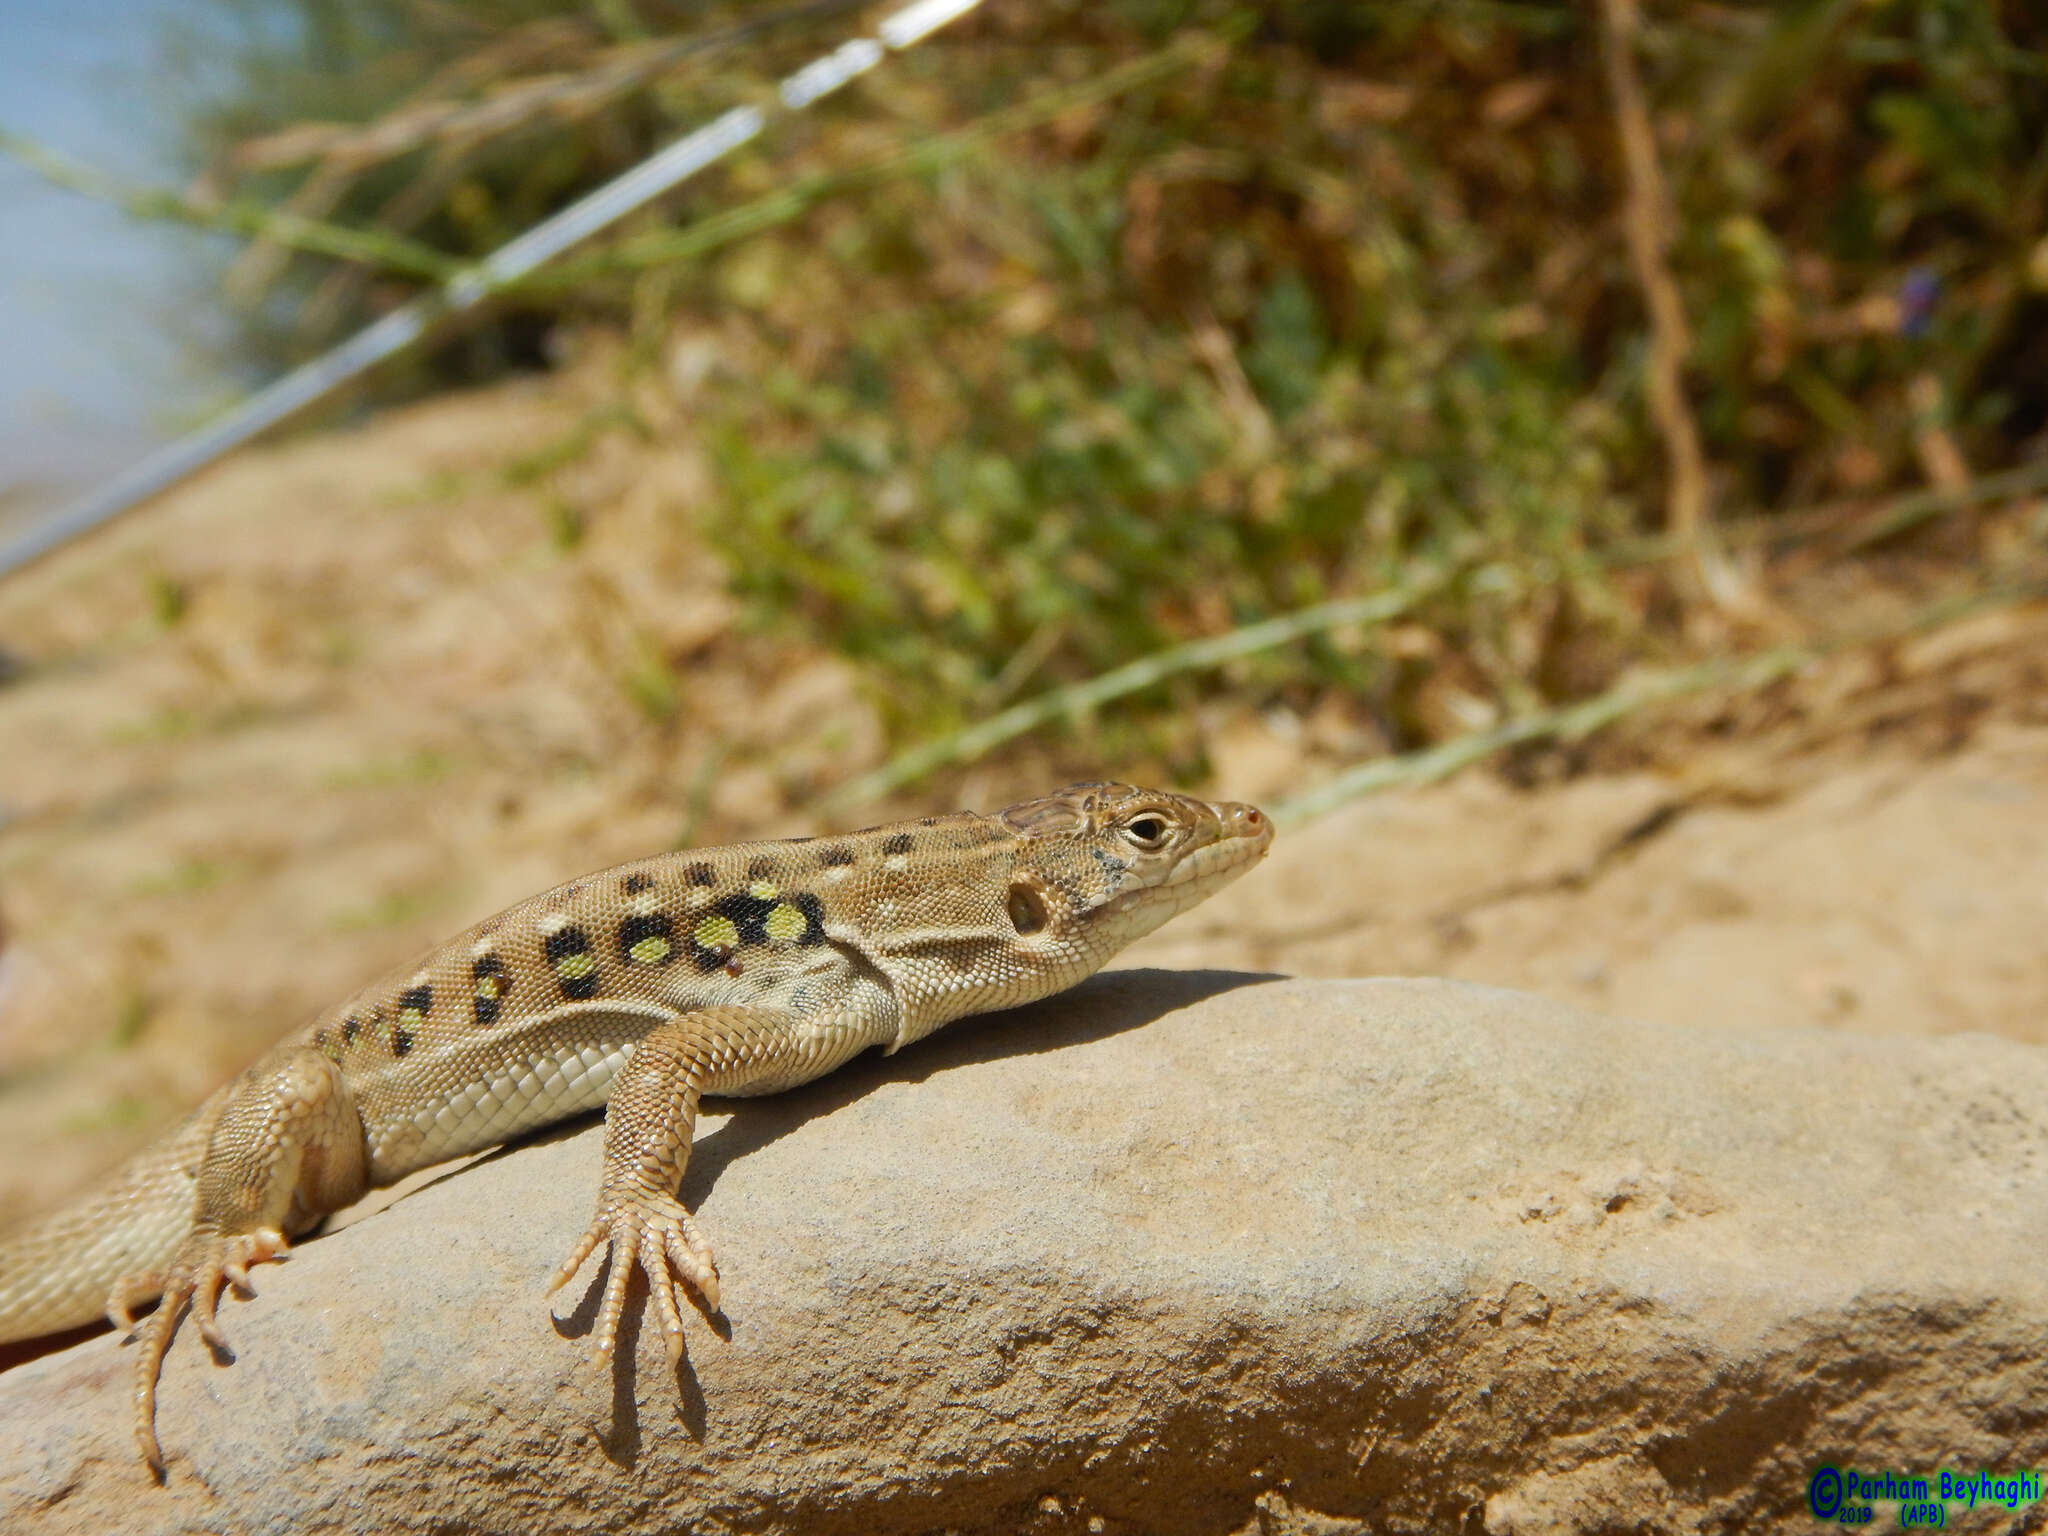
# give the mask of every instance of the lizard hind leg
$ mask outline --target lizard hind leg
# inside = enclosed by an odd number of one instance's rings
[[[155,1427],[155,1399],[161,1367],[182,1316],[189,1307],[199,1332],[216,1355],[232,1360],[232,1352],[216,1321],[216,1307],[221,1290],[229,1283],[246,1299],[254,1294],[246,1266],[278,1256],[289,1246],[280,1230],[269,1228],[230,1237],[207,1233],[192,1233],[166,1269],[122,1281],[108,1299],[108,1317],[139,1346],[133,1388],[135,1440],[147,1466],[160,1482],[167,1473]],[[161,1297],[156,1311],[137,1326],[132,1313],[133,1305],[153,1295]]]
[[[189,1308],[200,1334],[219,1357],[233,1358],[215,1315],[220,1292],[229,1283],[243,1296],[253,1295],[247,1268],[286,1251],[285,1226],[342,1206],[362,1193],[368,1181],[362,1126],[339,1068],[329,1057],[305,1047],[284,1047],[248,1071],[232,1087],[211,1130],[196,1175],[191,1226],[167,1265],[118,1279],[108,1299],[107,1315],[139,1344],[133,1387],[136,1443],[153,1476],[161,1481],[166,1470],[155,1427],[155,1403],[160,1370],[182,1317]],[[161,1297],[157,1311],[137,1327],[131,1308],[154,1294]]]

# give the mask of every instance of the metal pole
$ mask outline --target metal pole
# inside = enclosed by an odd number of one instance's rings
[[[765,131],[766,119],[760,109],[748,106],[730,110],[540,223],[434,291],[409,302],[321,356],[278,379],[214,422],[162,448],[0,549],[0,578],[135,507],[297,412],[416,344],[447,316],[468,310],[593,234],[688,179]],[[799,111],[879,64],[887,49],[904,50],[980,4],[982,0],[915,0],[877,23],[877,38],[855,38],[788,75],[778,85],[779,102],[788,111]]]

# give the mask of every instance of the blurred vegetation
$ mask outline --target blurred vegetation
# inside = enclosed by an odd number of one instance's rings
[[[1649,325],[1619,225],[1626,187],[1596,3],[997,0],[804,116],[513,298],[436,362],[461,376],[537,355],[564,321],[616,323],[637,341],[619,411],[651,384],[678,402],[717,470],[714,501],[678,512],[682,530],[717,547],[762,624],[798,627],[862,663],[902,731],[933,731],[1156,650],[1317,601],[1403,583],[1420,564],[1454,573],[1392,629],[1342,629],[1230,666],[1234,686],[1304,706],[1335,690],[1397,747],[1603,688],[1627,659],[1677,633],[1669,587],[1609,558],[1660,523],[1666,461],[1643,399]],[[1991,0],[1671,1],[1643,9],[1637,54],[1673,215],[1668,259],[1692,332],[1684,373],[1722,520],[1911,490],[2038,460],[2048,439],[2048,12]],[[672,0],[228,0],[246,44],[184,120],[203,188],[474,257],[850,32],[846,6],[714,6]],[[412,292],[415,279],[256,242],[231,274],[252,355],[280,361],[330,342]],[[1126,726],[1185,768],[1200,746],[1165,723],[1214,681],[1182,674],[1139,694]],[[1105,100],[1087,86],[1149,57],[1160,66]],[[1013,132],[945,139],[1036,100]],[[563,510],[558,543],[570,559],[589,509]]]

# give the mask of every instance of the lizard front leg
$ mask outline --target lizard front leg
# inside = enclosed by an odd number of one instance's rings
[[[611,1268],[595,1329],[597,1357],[602,1360],[614,1349],[628,1279],[636,1265],[645,1273],[673,1367],[684,1351],[683,1323],[673,1284],[679,1275],[714,1313],[719,1307],[718,1277],[711,1250],[677,1195],[688,1158],[699,1101],[704,1093],[730,1092],[786,1075],[798,1081],[806,1055],[819,1049],[793,1015],[779,1009],[726,1005],[683,1013],[657,1026],[638,1043],[614,1082],[606,1107],[605,1167],[596,1214],[582,1238],[549,1282],[550,1293],[571,1279],[599,1245],[608,1245]]]
[[[160,1367],[188,1304],[203,1337],[218,1353],[229,1353],[214,1314],[223,1285],[231,1281],[242,1295],[252,1295],[247,1266],[278,1255],[288,1246],[286,1234],[306,1230],[318,1216],[357,1199],[367,1186],[363,1129],[337,1063],[315,1049],[284,1047],[244,1073],[232,1089],[211,1133],[196,1178],[192,1226],[167,1266],[121,1278],[109,1298],[106,1311],[117,1327],[135,1332],[132,1306],[160,1294],[158,1310],[142,1325],[134,1381],[135,1437],[146,1463],[159,1480],[166,1470],[153,1422]]]

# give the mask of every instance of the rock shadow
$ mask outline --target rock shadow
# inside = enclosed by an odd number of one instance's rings
[[[1147,1025],[1165,1015],[1244,986],[1285,979],[1278,974],[1214,970],[1135,969],[1098,974],[1070,990],[1032,1004],[961,1020],[891,1056],[871,1051],[815,1082],[767,1098],[711,1101],[735,1107],[729,1121],[694,1143],[682,1190],[683,1204],[694,1210],[707,1197],[722,1170],[737,1159],[769,1145],[814,1118],[831,1113],[887,1083],[913,1083],[984,1062],[1075,1048]]]

